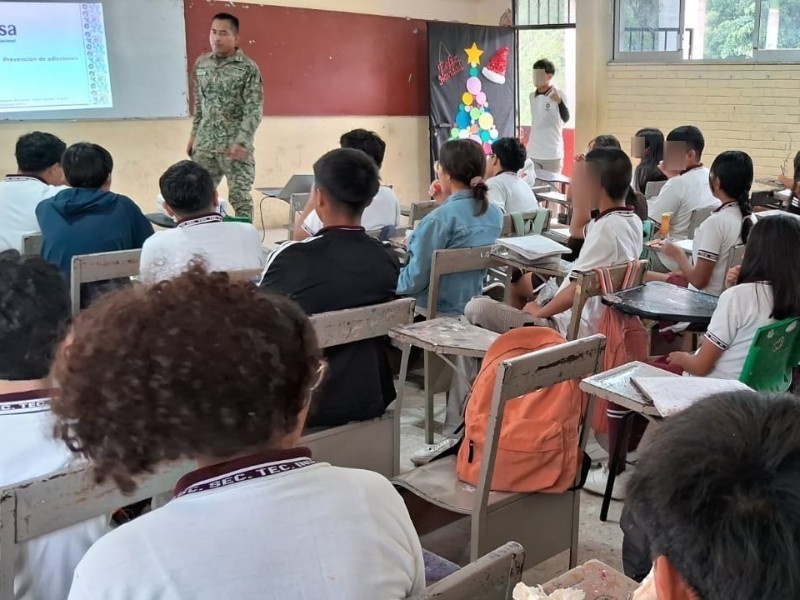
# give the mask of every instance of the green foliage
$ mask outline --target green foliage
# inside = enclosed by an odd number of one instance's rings
[[[753,35],[755,24],[755,0],[707,0],[705,59],[722,59],[752,57]]]

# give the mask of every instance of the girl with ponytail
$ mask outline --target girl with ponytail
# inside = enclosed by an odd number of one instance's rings
[[[407,261],[400,274],[397,294],[415,296],[418,307],[427,308],[427,304],[433,252],[442,249],[479,247],[494,244],[501,233],[503,219],[501,210],[489,202],[487,185],[483,178],[486,168],[486,156],[482,146],[469,139],[449,141],[442,146],[437,171],[437,180],[446,199],[441,205],[419,222],[409,239]],[[463,314],[464,307],[471,298],[481,294],[483,275],[482,271],[447,275],[441,279],[437,313]]]
[[[750,194],[754,176],[753,162],[749,155],[740,151],[728,151],[719,154],[711,166],[709,180],[712,193],[723,204],[695,230],[691,263],[681,248],[671,244],[665,244],[665,253],[679,264],[681,272],[689,280],[690,287],[718,296],[723,292],[729,256],[734,247],[740,244],[746,244],[754,223]]]

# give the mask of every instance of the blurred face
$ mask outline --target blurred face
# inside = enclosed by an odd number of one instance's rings
[[[546,73],[544,69],[534,69],[534,85],[542,91],[542,88],[547,89],[550,85],[554,75]]]
[[[495,154],[487,155],[487,165],[485,177],[487,179],[493,177],[497,175],[501,172],[502,168],[499,158]]]
[[[695,162],[695,155],[694,151],[688,151],[685,142],[673,141],[666,141],[664,148],[664,165],[667,170],[681,172],[685,170]]]
[[[449,197],[453,192],[452,182],[449,174],[442,168],[441,164],[437,162],[435,166],[436,170],[437,180],[441,183],[441,187],[445,197]]]
[[[573,170],[571,188],[573,197],[584,199],[592,209],[599,208],[600,200],[602,190],[596,168],[590,163],[583,161],[574,163]]]
[[[219,57],[232,56],[236,51],[238,45],[239,39],[238,33],[234,32],[232,25],[228,20],[214,20],[212,22],[209,40],[214,55]]]

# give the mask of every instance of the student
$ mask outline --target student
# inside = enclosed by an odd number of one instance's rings
[[[466,317],[472,323],[500,333],[526,325],[548,326],[566,335],[571,318],[571,307],[574,299],[577,273],[600,267],[607,267],[637,260],[643,248],[642,222],[625,203],[631,180],[632,166],[629,158],[622,150],[603,148],[590,151],[583,161],[576,163],[572,184],[575,195],[574,213],[593,213],[593,217],[586,227],[584,246],[578,259],[573,263],[570,276],[564,280],[555,297],[542,307],[534,299],[534,287],[531,273],[526,274],[514,284],[512,307],[484,297],[475,297],[466,307]],[[595,333],[603,309],[599,298],[591,298],[587,302],[581,317],[580,338]]]
[[[738,284],[722,293],[707,330],[704,342],[696,354],[675,351],[669,355],[668,361],[691,375],[728,379],[739,378],[755,334],[760,327],[788,318],[800,316],[800,263],[794,257],[800,256],[800,222],[789,214],[764,217],[755,226],[750,234],[746,252],[738,277]]]
[[[800,549],[800,428],[800,403],[794,396],[741,393],[716,395],[697,403],[678,414],[665,419],[642,454],[630,483],[626,507],[649,541],[653,563],[653,584],[657,600],[732,600],[800,598],[800,571],[797,566]]]
[[[364,211],[361,220],[361,225],[368,231],[380,230],[386,228],[397,228],[400,224],[400,207],[398,198],[390,186],[380,185],[378,192]],[[362,129],[357,129],[340,136],[340,147],[363,151],[373,159],[379,170],[382,168],[385,154],[386,144],[376,133]],[[309,201],[299,219],[292,239],[299,241],[315,235],[322,229],[324,225],[314,203]]]
[[[52,417],[49,409],[51,386],[46,380],[56,346],[64,332],[71,313],[68,290],[57,269],[38,257],[21,258],[16,250],[0,252],[0,296],[2,303],[0,314],[0,449],[0,489],[26,480],[45,476],[68,467],[74,462],[67,447],[52,438]],[[59,600],[67,597],[74,569],[89,547],[105,532],[107,520],[99,517],[34,539],[24,545],[15,572],[13,600]]]
[[[57,265],[64,276],[70,280],[72,256],[88,254],[141,248],[145,240],[154,233],[152,226],[135,203],[130,198],[110,191],[113,160],[109,152],[100,145],[82,142],[70,146],[63,155],[62,164],[67,181],[73,189],[66,189],[39,204],[36,209],[36,214],[43,236],[42,256],[49,262]]]
[[[261,287],[287,296],[300,305],[307,314],[312,314],[378,304],[394,299],[399,270],[399,261],[391,248],[368,236],[361,224],[362,214],[379,189],[379,173],[375,162],[361,150],[339,149],[326,154],[314,164],[315,183],[312,198],[324,226],[316,235],[301,242],[286,242],[269,257]],[[332,426],[379,417],[396,396],[384,340],[365,340],[327,349],[325,354],[330,366],[330,374],[308,419],[309,427]]]
[[[555,66],[549,59],[536,60],[533,66],[535,91],[530,95],[531,115],[531,128],[527,151],[536,168],[555,173],[562,173],[564,154],[563,126],[571,119],[564,92],[553,85],[552,81],[556,72]]]
[[[790,191],[790,194],[788,206],[789,211],[796,214],[800,213],[800,152],[798,152],[795,157],[793,163],[793,176],[781,175],[779,179],[782,185]]]
[[[250,223],[224,222],[218,211],[218,195],[209,172],[196,162],[186,160],[173,165],[160,177],[159,184],[167,213],[178,220],[177,228],[162,232],[147,239],[142,248],[140,275],[143,282],[152,283],[178,275],[187,268],[192,260],[201,257],[209,271],[225,271],[263,268],[262,258],[263,250],[257,230]]]
[[[747,242],[749,233],[753,227],[752,207],[750,201],[750,192],[754,176],[753,162],[748,154],[738,151],[726,151],[717,156],[710,170],[710,185],[713,195],[723,204],[698,227],[694,235],[692,259],[691,263],[682,248],[667,242],[664,247],[664,254],[678,264],[680,272],[689,282],[691,289],[700,290],[718,297],[723,291],[729,257],[735,246]]]
[[[296,304],[280,296],[259,292],[252,283],[231,283],[225,274],[207,274],[198,266],[173,279],[151,286],[134,286],[106,295],[77,317],[69,343],[52,370],[58,388],[53,405],[57,435],[91,459],[99,480],[113,479],[123,491],[135,489],[135,479],[178,457],[196,461],[199,468],[178,480],[173,501],[112,531],[91,548],[76,571],[69,600],[181,598],[204,599],[371,598],[402,599],[425,587],[421,546],[402,499],[383,476],[367,471],[340,468],[312,460],[309,449],[297,447],[313,392],[325,370],[312,325]],[[231,368],[220,369],[222,356]]]
[[[416,227],[409,241],[407,261],[400,274],[397,290],[398,295],[414,296],[418,307],[427,308],[433,251],[443,249],[480,247],[493,244],[502,233],[502,214],[499,208],[489,202],[487,186],[483,178],[486,168],[486,157],[480,145],[472,140],[453,140],[444,144],[441,149],[437,175],[445,200],[443,204],[424,218]],[[439,301],[437,309],[438,314],[463,314],[464,308],[469,299],[481,293],[483,277],[482,271],[447,275],[441,278]]]
[[[669,236],[673,240],[678,241],[687,239],[692,213],[696,209],[719,206],[719,202],[713,195],[709,187],[709,170],[703,167],[701,160],[705,144],[704,138],[700,130],[692,126],[681,126],[671,131],[667,137],[668,149],[662,169],[669,179],[657,197],[648,200],[650,218],[657,223],[661,222],[662,214],[671,213]],[[661,256],[661,261],[667,269],[673,271],[678,269],[678,264],[668,257]]]
[[[16,175],[7,175],[0,183],[0,251],[11,249],[22,251],[22,239],[25,234],[40,232],[35,212],[38,205],[42,200],[49,198],[66,188],[61,160],[67,145],[53,134],[36,131],[18,137],[15,153],[18,168]]]
[[[634,190],[639,193],[645,194],[647,190],[647,183],[667,182],[667,177],[661,170],[659,166],[664,157],[664,135],[659,129],[653,128],[646,128],[638,130],[635,136],[637,138],[641,138],[644,152],[635,170],[633,184]]]
[[[526,157],[526,150],[524,146],[517,138],[500,138],[492,144],[492,153],[487,160],[486,179],[489,201],[507,214],[532,211],[540,207],[530,185],[518,176],[518,172],[524,168]]]

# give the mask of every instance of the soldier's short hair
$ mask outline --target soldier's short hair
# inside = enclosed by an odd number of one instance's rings
[[[212,18],[212,22],[218,20],[226,21],[230,24],[232,29],[235,34],[238,34],[240,25],[239,19],[235,16],[229,13],[222,12],[217,14]]]
[[[63,155],[62,165],[66,179],[69,185],[76,188],[98,189],[104,185],[113,171],[113,159],[109,151],[97,144],[85,142],[80,142],[70,146]]]
[[[361,215],[380,189],[380,178],[377,166],[372,158],[361,150],[342,148],[325,153],[313,166],[316,187],[324,191],[329,199],[340,209],[351,216]]]
[[[183,160],[169,167],[162,175],[159,180],[160,191],[165,201],[177,215],[182,217],[211,211],[213,207],[214,193],[215,189],[212,178],[208,170],[199,164],[189,160]]]
[[[20,136],[17,141],[15,151],[18,168],[21,172],[34,173],[39,173],[61,162],[62,157],[67,146],[61,139],[54,135],[46,132],[35,131]]]
[[[355,129],[342,135],[340,139],[340,146],[343,148],[348,148],[360,150],[364,152],[374,160],[379,169],[381,170],[384,159],[386,147],[386,143],[374,132],[363,129]]]

